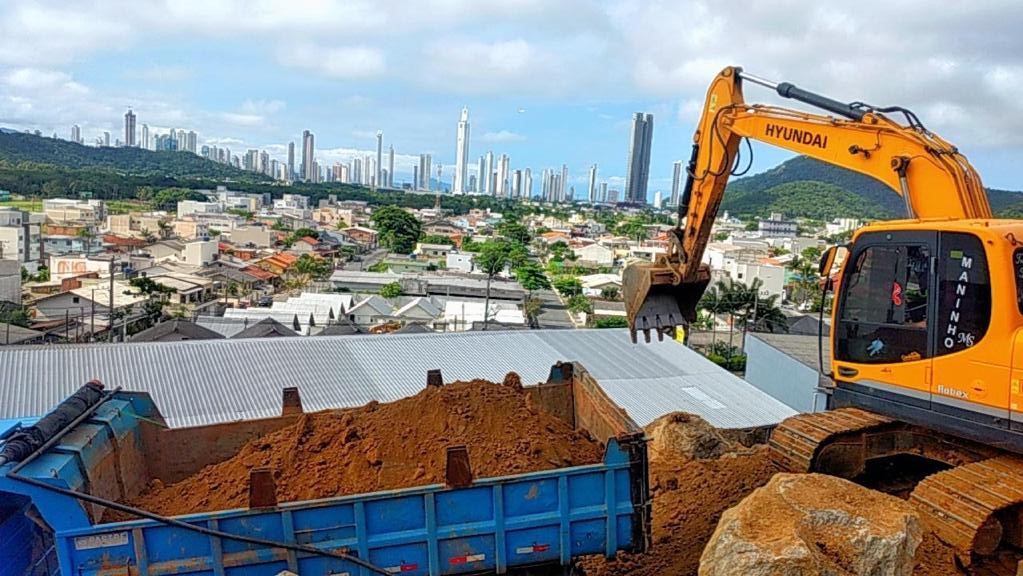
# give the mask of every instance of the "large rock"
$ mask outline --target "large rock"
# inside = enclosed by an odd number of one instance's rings
[[[717,458],[733,449],[731,443],[715,428],[698,416],[682,412],[674,412],[656,419],[645,427],[645,432],[649,440],[648,448],[653,459],[662,459],[695,458],[702,459]]]
[[[723,514],[701,557],[699,576],[811,576],[911,576],[914,565],[914,555],[922,537],[920,519],[910,505],[900,499],[867,489],[837,477],[815,474],[776,474],[770,481]]]

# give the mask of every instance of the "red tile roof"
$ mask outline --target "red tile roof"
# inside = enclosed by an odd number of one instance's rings
[[[255,266],[248,266],[241,269],[241,271],[263,281],[268,281],[278,277],[278,275]]]
[[[307,236],[300,239],[300,241],[302,241],[312,246],[317,246],[321,243],[317,239],[310,237]]]

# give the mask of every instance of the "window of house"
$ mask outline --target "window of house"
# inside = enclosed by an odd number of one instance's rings
[[[72,297],[72,301],[75,305],[76,304],[80,303],[80,297],[76,296],[74,296]]]
[[[843,283],[845,292],[836,335],[836,355],[838,359],[861,363],[884,363],[919,360],[928,356],[927,326],[931,253],[926,245],[879,245],[868,247],[857,254]]]

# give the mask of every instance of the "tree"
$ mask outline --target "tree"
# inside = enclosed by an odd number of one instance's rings
[[[628,326],[627,318],[614,315],[609,317],[604,317],[596,318],[593,323],[593,328],[624,328]]]
[[[308,254],[303,254],[297,259],[293,265],[293,269],[298,273],[311,277],[318,280],[326,278],[332,271],[329,263],[321,258]]]
[[[303,227],[296,230],[291,235],[295,240],[307,237],[318,239],[319,234],[316,230],[307,227]]]
[[[421,234],[422,225],[416,217],[409,212],[396,206],[386,206],[373,212],[372,219],[379,233],[380,243],[394,253],[409,254],[414,250],[416,242]]]
[[[383,260],[376,262],[368,267],[366,271],[380,273],[389,271],[389,264]]]
[[[620,289],[616,286],[607,286],[602,288],[600,294],[601,299],[605,300],[614,301],[618,300],[620,297]]]
[[[497,228],[498,233],[508,239],[527,246],[533,238],[527,227],[520,223],[516,222],[502,222]]]
[[[568,311],[575,313],[583,313],[592,314],[593,310],[593,305],[589,298],[580,294],[570,297],[567,305]]]
[[[819,277],[816,263],[812,260],[802,256],[794,256],[787,266],[793,273],[793,280],[792,284],[795,289],[793,291],[794,300],[798,298],[800,304],[805,304],[813,295],[817,290]],[[804,252],[805,255],[810,249]]]
[[[554,288],[564,297],[570,297],[582,294],[582,285],[579,279],[571,276],[560,276],[553,281]]]
[[[34,275],[33,280],[37,282],[48,282],[51,278],[51,274],[49,268],[45,266],[40,266],[36,275]]]
[[[476,267],[487,276],[484,315],[484,325],[482,329],[486,330],[489,322],[489,309],[490,291],[492,279],[509,265],[512,244],[506,241],[492,240],[484,242],[474,261]]]
[[[402,293],[402,288],[399,282],[395,281],[381,286],[379,291],[379,295],[385,298],[394,298],[399,297]]]
[[[572,254],[571,250],[565,242],[560,240],[548,246],[548,251],[550,255],[550,260],[562,262],[566,257],[568,255]]]
[[[544,271],[535,261],[529,261],[520,266],[515,269],[516,278],[520,285],[528,291],[530,296],[534,290],[551,289],[551,284]]]
[[[728,240],[729,236],[729,233],[723,231],[715,233],[713,237],[714,241],[721,242]]]
[[[749,231],[756,231],[759,229],[759,225],[757,221],[753,221],[747,222],[744,226],[744,230]]]
[[[419,242],[426,244],[453,245],[454,243],[450,237],[438,234],[424,234],[419,238]]]
[[[89,228],[86,227],[79,230],[76,234],[77,237],[82,239],[85,243],[85,253],[88,254],[91,252],[91,244],[94,237],[95,239],[95,233]]]
[[[543,301],[538,298],[530,296],[523,301],[523,311],[530,327],[539,327],[539,316],[542,311]]]

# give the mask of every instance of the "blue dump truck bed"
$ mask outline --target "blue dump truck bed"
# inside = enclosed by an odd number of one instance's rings
[[[173,482],[234,454],[246,441],[295,421],[295,391],[286,391],[282,417],[184,429],[164,429],[152,423],[160,421],[159,411],[144,393],[111,393],[44,450],[37,450],[22,462],[0,466],[0,528],[0,553],[25,558],[24,562],[0,564],[0,575],[126,575],[145,574],[248,575],[277,573],[356,575],[377,573],[419,575],[532,572],[570,567],[577,556],[646,550],[650,531],[650,507],[645,439],[642,432],[579,365],[557,364],[547,383],[525,389],[536,404],[604,442],[607,449],[602,463],[494,478],[472,479],[464,450],[449,450],[448,484],[182,516],[111,523],[102,520],[111,501],[129,501],[153,478]]]

